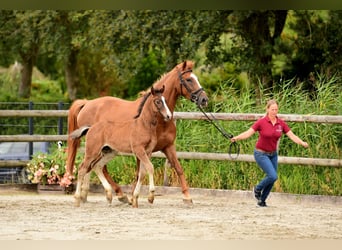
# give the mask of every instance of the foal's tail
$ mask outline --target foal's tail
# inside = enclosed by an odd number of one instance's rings
[[[73,172],[75,161],[77,150],[80,144],[80,139],[74,139],[74,140],[69,137],[68,136],[67,143],[67,155],[66,172],[65,177],[68,178],[73,178]],[[72,133],[74,130],[78,129],[77,118],[78,115],[81,110],[87,102],[87,100],[83,100],[79,99],[80,100],[75,100],[72,104],[69,110],[68,117],[68,133]]]
[[[70,133],[69,137],[74,140],[80,139],[82,136],[86,135],[86,134],[90,128],[90,126],[83,126],[80,128],[75,130],[71,133]]]

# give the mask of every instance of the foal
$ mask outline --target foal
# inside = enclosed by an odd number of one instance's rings
[[[102,170],[104,166],[118,154],[118,152],[125,153],[133,153],[139,159],[143,166],[139,171],[137,184],[133,192],[132,207],[138,207],[138,198],[143,179],[147,170],[149,177],[149,194],[148,201],[153,204],[155,190],[153,177],[154,167],[150,160],[152,152],[157,142],[156,128],[158,121],[158,115],[161,115],[165,121],[171,120],[172,115],[162,94],[164,90],[164,86],[160,89],[156,89],[152,86],[151,91],[145,95],[139,107],[138,113],[133,120],[129,120],[125,122],[101,121],[90,127],[88,126],[81,127],[70,134],[71,138],[79,138],[86,133],[86,143],[84,159],[79,168],[77,186],[75,193],[75,206],[80,206],[80,201],[86,201],[87,190],[83,190],[85,177],[93,169],[102,183],[106,192],[106,197],[109,204],[112,202],[112,190],[111,186],[105,178]]]

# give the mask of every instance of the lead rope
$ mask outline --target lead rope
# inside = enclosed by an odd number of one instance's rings
[[[201,111],[206,117],[209,122],[214,125],[214,126],[223,136],[229,140],[234,137],[233,136],[233,135],[226,132],[223,127],[218,124],[217,121],[217,120],[212,113],[210,113],[211,117],[211,119],[207,114],[204,110],[203,110],[201,106],[198,106]],[[235,142],[231,142],[229,145],[228,150],[228,154],[231,159],[235,159],[239,156],[240,150],[240,149],[239,145]],[[232,154],[232,152],[234,152],[233,154],[237,156],[233,157]]]

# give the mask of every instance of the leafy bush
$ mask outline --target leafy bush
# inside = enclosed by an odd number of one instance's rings
[[[67,157],[65,148],[53,148],[50,153],[39,153],[35,154],[27,165],[26,169],[28,174],[28,179],[33,183],[44,184],[60,184],[67,187],[73,182],[70,180],[62,179],[66,171],[66,157]],[[81,162],[80,154],[79,153],[75,162],[77,166]],[[74,167],[74,174],[77,178],[77,167]],[[62,182],[68,181],[68,183],[64,183]]]

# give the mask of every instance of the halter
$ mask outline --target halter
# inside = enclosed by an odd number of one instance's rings
[[[190,72],[192,72],[192,69],[190,69],[182,72],[178,71],[179,78],[180,80],[181,92],[182,94],[182,87],[184,86],[187,91],[190,95],[191,97],[191,101],[193,102],[197,102],[201,93],[203,92],[203,88],[199,88],[198,90],[191,92],[191,90],[186,82],[183,78],[183,74]]]

